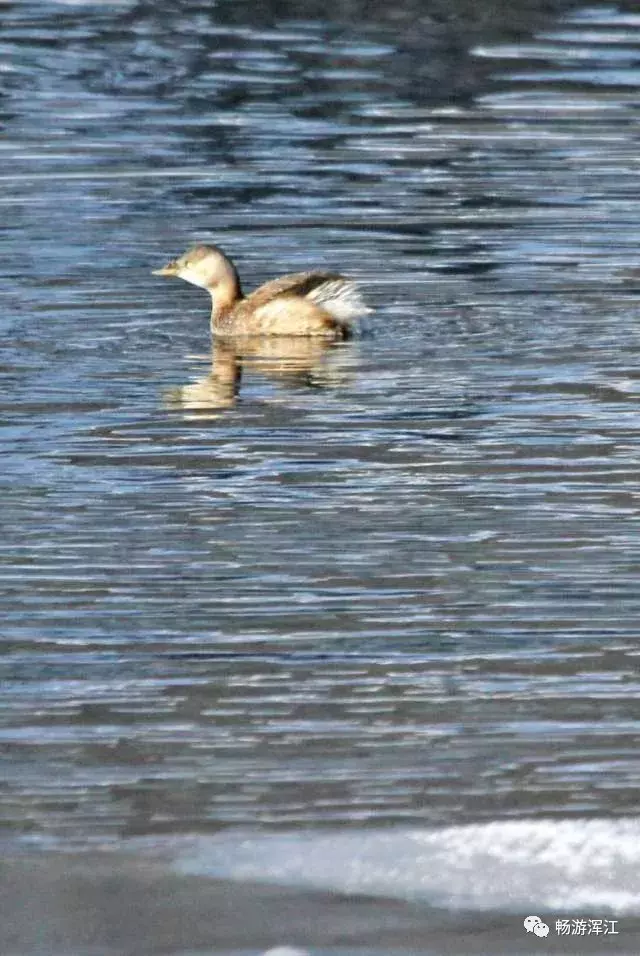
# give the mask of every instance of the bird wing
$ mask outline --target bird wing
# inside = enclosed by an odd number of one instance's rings
[[[281,295],[306,297],[314,290],[326,282],[339,280],[344,278],[334,273],[310,272],[302,272],[286,275],[266,283],[247,296],[245,301],[251,304],[251,308],[259,308],[275,298]]]
[[[305,298],[314,303],[340,322],[356,317],[370,311],[365,304],[356,283],[340,274],[327,272],[304,272],[286,275],[262,285],[245,299],[243,305],[252,310],[260,309],[278,297],[288,297]]]

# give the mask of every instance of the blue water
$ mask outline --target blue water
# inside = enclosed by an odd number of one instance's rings
[[[439,4],[247,3],[6,3],[0,40],[0,267],[5,295],[0,321],[2,537],[0,740],[5,771],[0,806],[8,846],[82,847],[229,829],[297,831],[386,826],[431,827],[633,816],[638,794],[638,514],[640,214],[637,168],[640,20],[635,4]],[[232,256],[248,289],[282,272],[313,268],[345,271],[359,280],[373,311],[345,344],[266,342],[210,353],[207,297],[198,289],[153,278],[151,271],[195,241],[216,241]]]

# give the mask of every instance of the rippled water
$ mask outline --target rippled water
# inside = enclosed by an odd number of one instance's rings
[[[201,831],[227,825],[459,824],[507,817],[629,814],[637,806],[639,571],[638,525],[640,214],[637,159],[640,99],[640,16],[635,3],[510,7],[482,3],[381,5],[184,3],[5,3],[0,48],[0,259],[5,293],[2,314],[2,748],[5,772],[0,808],[7,833],[70,841]],[[301,342],[252,343],[240,354],[219,348],[210,367],[206,297],[199,290],[154,279],[149,272],[194,240],[217,241],[234,257],[248,288],[280,272],[316,267],[343,270],[359,278],[374,310],[353,340],[330,348]]]

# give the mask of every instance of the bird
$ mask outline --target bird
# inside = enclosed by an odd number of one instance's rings
[[[289,274],[268,282],[247,295],[243,295],[237,270],[229,258],[217,245],[197,245],[152,273],[164,277],[178,277],[209,292],[212,301],[211,332],[214,337],[229,338],[240,336],[312,336],[336,339],[349,338],[352,319],[371,311],[366,305],[355,282],[339,273],[313,271]]]

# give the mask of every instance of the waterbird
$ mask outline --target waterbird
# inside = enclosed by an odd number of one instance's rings
[[[176,276],[209,292],[212,301],[211,332],[214,337],[259,336],[311,336],[337,339],[349,337],[351,320],[369,311],[354,280],[337,273],[313,271],[289,274],[268,282],[246,296],[242,292],[239,276],[232,262],[219,247],[212,245],[197,245],[163,267],[152,271],[154,275],[169,277]]]

